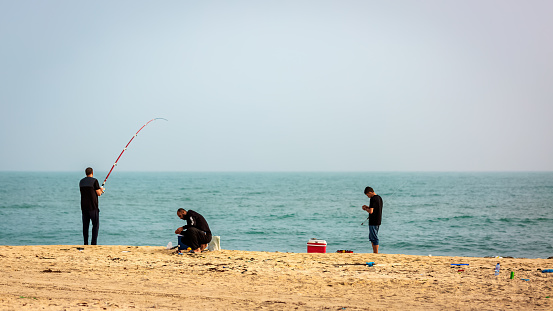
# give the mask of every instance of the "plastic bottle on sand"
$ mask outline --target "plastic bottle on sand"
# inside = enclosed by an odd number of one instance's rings
[[[497,276],[499,275],[500,267],[500,263],[497,263],[495,269],[495,275]]]

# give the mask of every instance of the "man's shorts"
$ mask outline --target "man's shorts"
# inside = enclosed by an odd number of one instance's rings
[[[379,226],[369,225],[369,239],[373,245],[379,245],[379,241],[378,236]]]

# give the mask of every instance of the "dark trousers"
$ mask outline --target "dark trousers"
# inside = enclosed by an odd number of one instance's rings
[[[83,233],[84,245],[88,245],[89,224],[92,222],[92,234],[91,245],[97,245],[97,240],[99,228],[99,210],[93,210],[91,211],[82,211]]]
[[[202,244],[208,244],[211,240],[212,236],[211,233],[207,233],[198,229],[194,227],[191,227],[187,229],[188,230],[182,232],[181,235],[183,235],[182,240],[183,243],[187,245],[193,250],[200,248],[201,243]]]

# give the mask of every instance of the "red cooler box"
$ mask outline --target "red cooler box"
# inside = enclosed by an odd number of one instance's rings
[[[327,244],[325,240],[321,240],[313,238],[307,242],[307,253],[326,253],[326,250]]]

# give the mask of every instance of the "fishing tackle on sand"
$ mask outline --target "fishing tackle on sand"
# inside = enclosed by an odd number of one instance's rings
[[[130,140],[124,148],[120,154],[111,168],[104,181],[103,182],[102,187],[105,185],[107,180],[114,168],[117,164],[122,155],[127,149],[127,148],[133,140],[144,127],[145,127],[151,122],[155,120],[161,119],[162,120],[168,121],[167,119],[163,118],[155,118],[149,121],[140,128]]]

